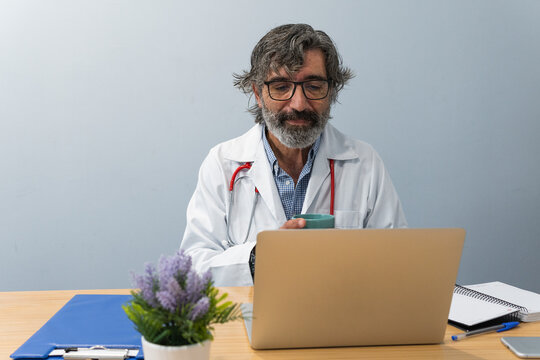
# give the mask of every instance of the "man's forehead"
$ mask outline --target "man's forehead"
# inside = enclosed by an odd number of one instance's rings
[[[280,66],[282,67],[277,67],[277,69],[275,70],[271,68],[267,75],[266,79],[281,78],[294,78],[301,68],[298,69],[293,71],[284,66]]]
[[[314,49],[310,50],[307,50],[304,54],[303,64],[296,66],[293,68],[283,65],[279,65],[275,63],[272,64],[266,78],[267,80],[275,78],[287,78],[294,79],[299,77],[303,78],[308,77],[326,77],[326,65],[324,55],[320,49]]]

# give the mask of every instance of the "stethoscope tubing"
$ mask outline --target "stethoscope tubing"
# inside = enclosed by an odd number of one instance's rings
[[[234,172],[231,178],[229,189],[229,207],[227,213],[226,240],[222,241],[223,245],[231,247],[236,245],[232,240],[230,233],[230,219],[231,211],[233,204],[233,195],[234,185],[237,179],[236,179],[239,172],[245,169],[250,170],[252,165],[249,161],[238,167]],[[334,160],[329,158],[330,173],[331,181],[331,194],[330,211],[330,215],[334,215],[335,187],[335,183]],[[244,239],[241,244],[245,244],[247,241],[253,221],[256,206],[259,195],[258,187],[255,187],[255,194],[250,215],[250,219],[246,235]]]

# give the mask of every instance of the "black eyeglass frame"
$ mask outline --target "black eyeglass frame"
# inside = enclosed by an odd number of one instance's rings
[[[281,80],[277,79],[275,80],[267,81],[263,82],[267,87],[268,93],[271,99],[275,101],[287,101],[291,99],[294,95],[296,91],[297,86],[301,84],[302,91],[307,100],[320,100],[325,99],[328,95],[330,91],[331,84],[331,80],[327,79],[311,79],[303,81],[298,81],[298,82],[290,80]],[[270,89],[270,85],[273,83],[277,83],[279,82],[291,83],[295,85],[294,86],[293,90],[289,98],[285,99],[276,99],[272,97]],[[328,86],[326,94],[322,97],[318,98],[312,98],[307,95],[304,87],[304,83],[312,82],[313,81],[326,82]]]

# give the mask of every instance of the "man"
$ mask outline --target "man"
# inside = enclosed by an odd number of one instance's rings
[[[264,36],[254,48],[251,58],[251,71],[236,76],[235,85],[246,93],[255,95],[257,103],[250,110],[255,116],[256,125],[242,136],[218,145],[210,150],[200,169],[198,184],[187,209],[187,225],[181,246],[193,259],[196,268],[201,272],[211,268],[216,286],[244,286],[253,284],[252,272],[255,259],[256,234],[262,230],[282,228],[298,229],[305,226],[305,220],[291,218],[298,213],[334,213],[337,228],[386,228],[407,226],[397,194],[378,154],[366,143],[350,139],[328,124],[331,104],[336,102],[338,93],[352,76],[352,72],[341,65],[341,59],[331,39],[324,33],[304,24],[293,24],[277,27]]]

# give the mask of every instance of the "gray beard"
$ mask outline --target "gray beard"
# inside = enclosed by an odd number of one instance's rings
[[[269,131],[284,145],[290,148],[305,148],[311,146],[317,139],[323,131],[330,118],[330,106],[326,111],[321,114],[314,113],[311,118],[311,125],[303,126],[288,125],[286,122],[286,116],[279,113],[273,113],[264,106],[262,108],[262,117]]]

